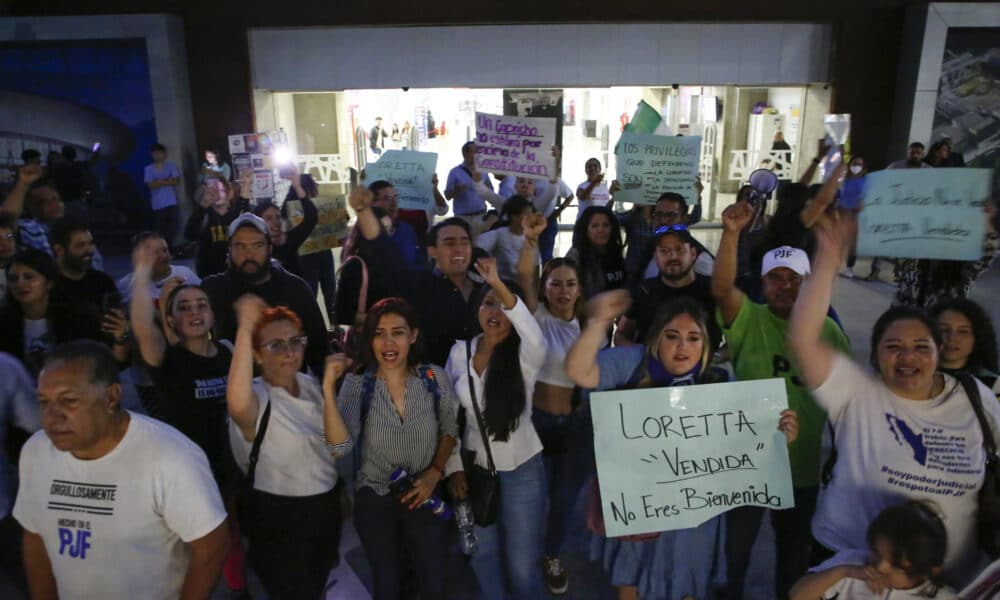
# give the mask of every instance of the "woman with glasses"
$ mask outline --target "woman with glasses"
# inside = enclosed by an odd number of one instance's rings
[[[217,343],[212,340],[214,317],[208,296],[200,286],[180,283],[176,279],[168,281],[162,289],[160,315],[162,329],[157,323],[157,311],[150,291],[153,267],[157,259],[155,247],[139,244],[133,256],[134,271],[130,307],[130,324],[143,361],[148,367],[157,392],[143,404],[149,414],[175,427],[203,449],[229,512],[230,549],[224,567],[224,576],[228,587],[236,596],[246,590],[245,558],[238,526],[233,511],[236,490],[226,434],[226,384],[232,358],[231,343],[227,341]]]
[[[286,307],[268,308],[261,298],[246,294],[236,302],[238,328],[226,395],[230,420],[229,436],[235,459],[247,476],[250,484],[241,506],[241,520],[250,543],[249,562],[271,598],[316,599],[323,593],[329,571],[336,561],[340,535],[340,511],[335,487],[338,478],[334,460],[350,447],[348,430],[336,407],[332,383],[338,368],[328,359],[322,388],[316,378],[300,372],[307,341],[300,318]],[[253,378],[254,364],[262,375]]]

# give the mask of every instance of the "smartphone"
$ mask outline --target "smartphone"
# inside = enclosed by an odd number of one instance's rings
[[[359,178],[359,172],[355,168],[351,167],[349,169],[349,176],[351,187],[352,189],[357,187]]]
[[[101,147],[101,143],[99,142],[95,142],[92,147],[92,152],[96,153],[97,152],[99,151]]]
[[[118,292],[110,292],[102,295],[101,310],[103,315],[109,314],[112,309],[120,309],[122,305],[122,295]]]

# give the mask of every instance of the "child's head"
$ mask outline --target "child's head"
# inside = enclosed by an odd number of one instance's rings
[[[870,524],[867,531],[867,541],[873,552],[873,564],[879,573],[886,577],[887,584],[893,589],[909,589],[917,586],[929,579],[934,579],[941,573],[946,553],[947,535],[944,524],[932,506],[923,502],[912,501],[883,510]]]

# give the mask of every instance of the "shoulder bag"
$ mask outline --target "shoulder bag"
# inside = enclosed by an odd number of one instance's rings
[[[484,468],[475,462],[473,453],[472,459],[466,461],[465,470],[468,488],[469,499],[476,524],[482,527],[493,525],[497,520],[500,481],[496,469],[483,418],[477,400],[472,374],[472,363],[471,340],[466,340],[467,358],[467,376],[471,402],[484,446],[487,459],[488,468]]]
[[[982,431],[983,439],[983,446],[986,457],[984,468],[984,481],[978,497],[977,522],[978,539],[980,548],[995,559],[1000,553],[1000,462],[994,437],[985,412],[976,379],[970,373],[959,373],[958,377],[971,403]]]

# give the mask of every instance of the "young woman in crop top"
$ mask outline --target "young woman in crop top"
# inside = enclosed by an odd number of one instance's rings
[[[549,486],[549,507],[543,566],[546,583],[552,594],[563,594],[568,588],[568,577],[558,558],[573,514],[572,506],[589,474],[593,472],[593,427],[588,406],[579,406],[576,386],[567,375],[564,366],[566,354],[580,337],[583,308],[583,296],[579,270],[575,262],[564,257],[547,261],[538,282],[537,271],[538,258],[537,239],[546,226],[546,220],[539,214],[524,218],[525,242],[519,258],[518,269],[519,282],[525,291],[525,303],[534,315],[547,342],[547,351],[534,388],[532,421],[543,445],[543,454]]]

